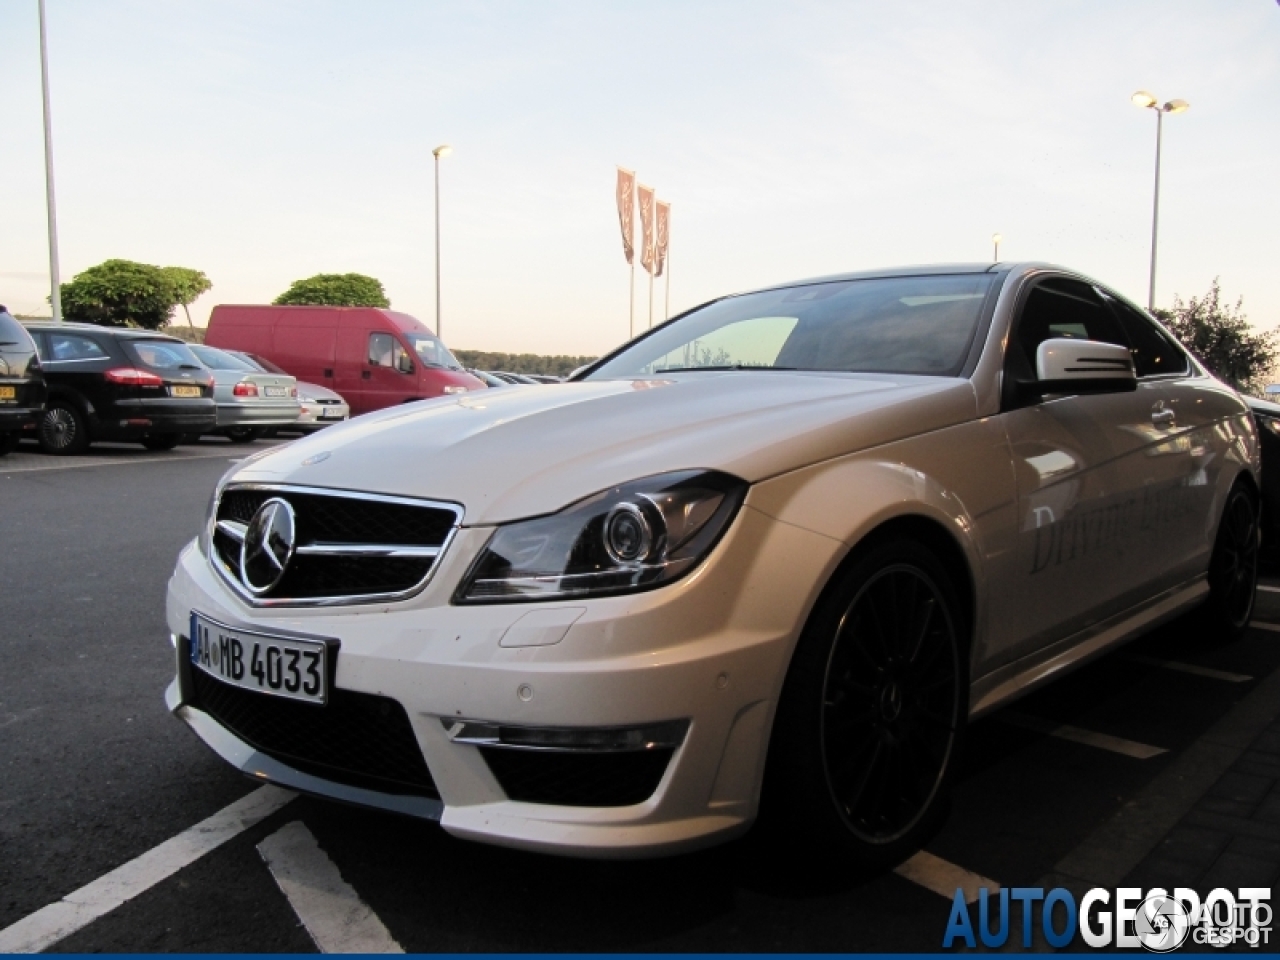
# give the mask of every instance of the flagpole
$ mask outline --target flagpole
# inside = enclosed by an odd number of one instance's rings
[[[630,264],[630,287],[629,302],[630,322],[629,326],[630,330],[629,340],[634,338],[634,290],[635,270],[634,257]]]
[[[653,310],[653,299],[654,279],[653,270],[651,267],[649,273],[650,278],[649,283],[649,314],[648,325],[650,329],[652,328]]]
[[[667,212],[667,231],[666,238],[667,242],[665,271],[666,277],[665,288],[665,304],[664,311],[665,319],[669,320],[671,315],[670,310],[670,275],[671,269],[670,264],[671,260],[670,253],[671,208],[668,203]]]

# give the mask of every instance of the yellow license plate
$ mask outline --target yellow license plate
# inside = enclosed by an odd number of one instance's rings
[[[201,389],[196,386],[177,385],[171,387],[171,395],[175,397],[197,397],[201,396]]]
[[[10,386],[0,386],[0,401],[11,401],[16,399],[16,387]]]

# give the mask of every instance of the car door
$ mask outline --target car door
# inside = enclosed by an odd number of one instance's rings
[[[1099,291],[1120,321],[1131,344],[1138,377],[1161,385],[1166,395],[1165,438],[1151,452],[1162,459],[1162,485],[1158,498],[1158,508],[1151,511],[1148,528],[1161,544],[1161,577],[1167,585],[1184,581],[1206,570],[1222,506],[1222,498],[1241,466],[1232,448],[1249,425],[1234,393],[1200,372],[1173,338],[1143,312],[1107,290]]]
[[[368,336],[368,362],[362,377],[365,381],[365,395],[366,409],[375,410],[399,404],[418,397],[414,363],[409,353],[397,337],[387,332],[370,332]]]
[[[1075,278],[1050,275],[1037,278],[1020,293],[1018,311],[1006,351],[1001,418],[1014,460],[1018,502],[1018,531],[1015,541],[1017,579],[1010,583],[992,634],[992,666],[1015,660],[1117,613],[1153,594],[1153,569],[1159,567],[1161,546],[1146,530],[1164,465],[1152,452],[1167,439],[1168,398],[1161,382],[1140,382],[1135,391],[1088,395],[1055,395],[1023,400],[1016,383],[1035,378],[1035,352],[1042,341],[1057,337],[1080,338],[1130,346],[1119,323],[1093,286]]]

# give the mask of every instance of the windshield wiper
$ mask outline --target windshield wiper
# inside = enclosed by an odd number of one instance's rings
[[[794,371],[800,368],[784,366],[758,366],[742,364],[734,364],[732,365],[692,366],[678,367],[668,367],[657,369],[654,373],[686,372],[697,371]]]

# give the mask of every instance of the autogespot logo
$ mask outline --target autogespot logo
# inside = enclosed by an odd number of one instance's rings
[[[1270,888],[1213,889],[1202,902],[1197,892],[1188,888],[1142,890],[1138,888],[1092,889],[1078,901],[1066,888],[1001,888],[997,893],[981,887],[978,898],[976,925],[962,891],[957,888],[942,945],[947,950],[959,942],[968,947],[1002,948],[1008,943],[1012,929],[1020,929],[1023,948],[1032,948],[1038,911],[1039,928],[1045,943],[1058,950],[1069,947],[1077,935],[1088,946],[1096,948],[1143,948],[1156,953],[1168,953],[1190,942],[1200,946],[1224,947],[1241,943],[1255,948],[1269,944],[1273,914]],[[1010,904],[1021,903],[1021,924],[1015,926]]]

